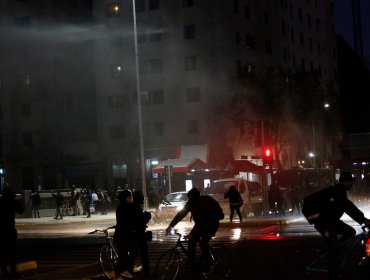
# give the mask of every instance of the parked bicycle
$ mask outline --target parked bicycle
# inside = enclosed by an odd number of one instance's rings
[[[74,211],[73,210],[72,206],[71,205],[71,201],[68,199],[67,198],[64,202],[64,203],[62,207],[63,211],[63,215],[66,216],[72,216]]]
[[[112,226],[105,229],[99,230],[101,229],[96,229],[93,231],[88,233],[90,234],[94,234],[99,233],[104,234],[106,240],[105,244],[101,246],[99,253],[99,260],[102,271],[105,276],[109,279],[113,279],[114,275],[114,269],[117,263],[118,258],[118,254],[115,247],[113,240],[113,238],[108,231],[115,228],[115,226]]]
[[[365,279],[369,277],[370,273],[370,239],[369,230],[366,226],[362,226],[362,232],[358,234],[352,239],[343,241],[340,245],[341,250],[340,259],[341,259],[340,268],[343,279],[356,279],[356,274],[361,279]],[[328,279],[327,258],[328,251],[313,247],[304,247],[293,252],[288,259],[286,266],[286,279],[291,280],[320,279]]]
[[[232,259],[228,247],[222,244],[213,243],[209,245],[212,260],[211,263],[206,263],[205,260],[200,259],[197,263],[199,263],[199,267],[191,268],[192,276],[199,276],[203,279],[231,279],[231,275]],[[177,240],[174,246],[160,255],[155,268],[155,278],[158,280],[174,280],[178,278],[180,269],[184,256],[187,258],[188,254],[187,242],[183,235],[175,230],[172,233],[177,235]]]

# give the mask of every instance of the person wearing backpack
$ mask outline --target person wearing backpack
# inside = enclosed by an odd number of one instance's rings
[[[339,250],[339,244],[344,240],[353,238],[356,233],[355,229],[341,220],[342,215],[345,213],[358,223],[364,224],[370,229],[370,220],[364,216],[364,213],[355,206],[347,197],[347,191],[350,190],[355,179],[350,172],[341,172],[338,184],[326,188],[304,198],[302,212],[306,217],[310,224],[314,224],[315,229],[321,234],[325,241],[328,249],[328,260],[329,280],[334,279],[341,279],[340,276],[339,266],[337,257]]]
[[[242,215],[240,211],[240,208],[243,204],[243,200],[240,194],[234,185],[231,185],[228,190],[224,195],[225,200],[226,199],[229,198],[230,216],[229,215],[230,222],[232,222],[235,211],[236,212],[239,218],[239,221],[242,222]]]
[[[188,200],[181,211],[179,211],[170,223],[166,230],[167,235],[171,232],[172,228],[186,216],[190,212],[194,221],[194,225],[188,236],[188,262],[190,266],[194,266],[195,260],[196,244],[199,243],[201,251],[201,259],[205,261],[206,264],[211,264],[211,257],[208,244],[211,239],[217,233],[219,226],[219,221],[225,217],[222,209],[218,202],[208,195],[200,195],[200,191],[196,188],[192,188],[187,194]]]

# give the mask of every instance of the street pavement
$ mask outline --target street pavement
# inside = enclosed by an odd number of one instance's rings
[[[19,239],[27,240],[27,239],[50,238],[61,238],[86,237],[88,233],[97,228],[102,229],[111,226],[115,224],[115,212],[113,211],[105,215],[95,214],[88,218],[82,215],[76,216],[66,216],[61,220],[56,220],[52,217],[30,218],[16,218],[16,227],[18,231]],[[241,223],[236,219],[231,224],[229,221],[229,217],[226,216],[224,220],[221,221],[220,228],[229,228],[252,227],[270,225],[284,225],[293,222],[297,219],[302,219],[302,217],[297,217],[288,215],[283,217],[268,216],[258,217],[248,217]],[[23,273],[27,273],[27,271],[37,269],[37,262],[34,260],[30,260],[19,264],[19,271]],[[147,230],[156,231],[163,231],[167,226],[170,221],[160,224],[150,224]],[[100,268],[96,266],[98,268],[95,273],[91,273],[87,278],[64,278],[67,279],[92,279],[96,280],[105,278],[101,276]],[[191,229],[192,223],[188,221],[180,222],[178,226]],[[135,279],[143,279],[141,273],[135,273]],[[151,270],[154,271],[154,266]],[[34,278],[26,278],[30,279]]]

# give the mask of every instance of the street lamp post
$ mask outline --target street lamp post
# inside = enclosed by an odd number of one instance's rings
[[[136,15],[135,0],[132,0],[133,17],[134,35],[135,54],[136,78],[136,83],[138,114],[139,139],[140,145],[140,153],[141,173],[142,191],[145,198],[144,203],[145,210],[148,208],[148,204],[146,184],[146,173],[145,162],[144,149],[143,130],[142,121],[141,98],[140,80],[139,71],[139,54],[138,49],[137,32]]]

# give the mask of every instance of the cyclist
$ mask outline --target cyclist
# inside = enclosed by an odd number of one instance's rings
[[[355,179],[350,172],[342,172],[339,179],[339,183],[333,186],[324,189],[314,194],[317,198],[315,203],[320,205],[321,211],[314,216],[316,216],[313,222],[316,230],[323,236],[328,248],[328,261],[329,279],[340,279],[340,273],[337,262],[337,256],[339,247],[339,243],[346,239],[353,238],[356,233],[355,229],[341,220],[341,216],[345,213],[349,215],[354,220],[360,224],[364,224],[368,227],[370,227],[370,220],[365,217],[362,211],[361,211],[347,198],[347,191],[351,190],[352,184]]]
[[[200,195],[200,191],[196,188],[192,188],[187,194],[188,200],[183,209],[179,211],[170,223],[166,230],[167,234],[171,232],[172,228],[186,216],[190,212],[193,220],[195,224],[187,237],[188,243],[188,262],[190,266],[194,266],[195,262],[195,252],[197,243],[198,241],[201,249],[201,259],[205,261],[206,264],[210,264],[211,257],[208,244],[211,239],[216,233],[219,227],[219,220],[224,219],[224,214],[218,202],[208,195]]]

